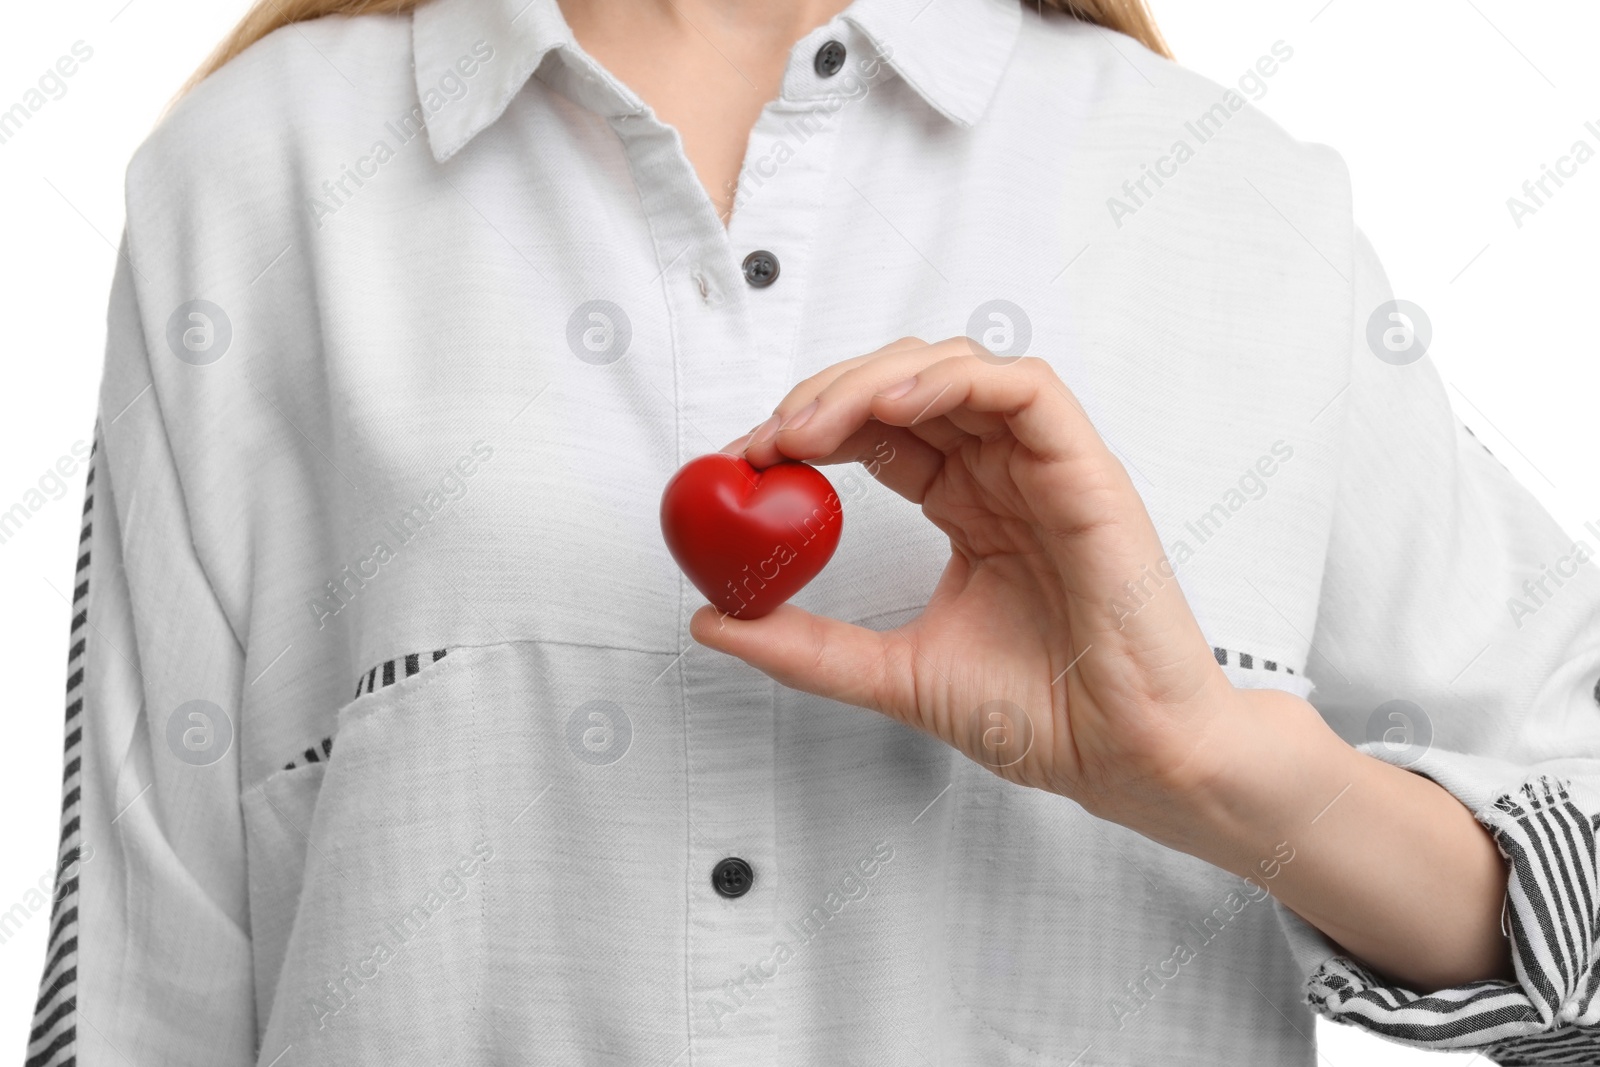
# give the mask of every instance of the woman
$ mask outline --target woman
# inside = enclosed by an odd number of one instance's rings
[[[132,160],[74,627],[62,886],[29,1064],[1311,1063],[1313,1011],[1421,1046],[1478,1049],[1502,1063],[1584,1062],[1596,1056],[1597,604],[1587,545],[1574,545],[1451,416],[1415,312],[1393,300],[1372,249],[1351,224],[1347,173],[1333,152],[1291,140],[1246,103],[1294,54],[1280,41],[1226,88],[1181,70],[1136,2],[1073,3],[1066,12],[999,0],[561,0],[270,0],[256,9]],[[800,459],[828,469],[845,515],[838,554],[791,603],[758,620],[719,615],[672,565],[657,520],[662,487],[687,460],[719,449],[761,468]]]

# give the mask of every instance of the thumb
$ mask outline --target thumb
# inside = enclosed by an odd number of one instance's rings
[[[702,645],[739,658],[788,687],[826,698],[895,715],[906,703],[903,691],[909,688],[906,672],[898,667],[902,659],[883,634],[784,604],[762,618],[744,621],[722,613],[709,605],[698,610],[690,620],[690,635]]]

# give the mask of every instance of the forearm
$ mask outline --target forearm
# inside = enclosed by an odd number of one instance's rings
[[[1513,978],[1509,946],[1499,927],[1509,871],[1489,833],[1458,800],[1431,780],[1358,752],[1336,735],[1306,701],[1276,690],[1240,690],[1237,712],[1226,717],[1219,773],[1185,802],[1182,826],[1170,844],[1240,876],[1252,878],[1353,957],[1400,984],[1423,993],[1480,980]]]

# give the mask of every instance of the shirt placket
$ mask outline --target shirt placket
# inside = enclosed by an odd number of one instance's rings
[[[622,106],[626,91],[578,55],[577,74],[564,88],[608,116],[625,151],[650,231],[670,325],[679,463],[715,450],[761,421],[793,385],[794,342],[803,312],[806,277],[813,268],[812,236],[827,192],[827,172],[838,117],[819,102],[780,100],[764,109],[749,139],[746,158],[758,165],[725,230],[673,130],[646,109]],[[778,1053],[777,1011],[788,952],[776,917],[782,877],[776,839],[774,682],[743,663],[695,644],[687,623],[705,599],[684,579],[679,631],[680,656],[657,684],[678,686],[684,744],[684,796],[662,798],[686,811],[686,1047],[679,1063],[700,1065],[774,1063]],[[791,58],[791,72],[816,66],[804,41]]]

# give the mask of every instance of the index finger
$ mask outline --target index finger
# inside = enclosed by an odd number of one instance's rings
[[[971,342],[964,338],[953,338],[936,343],[896,344],[864,358],[840,363],[796,386],[779,405],[774,416],[753,434],[743,453],[754,466],[761,467],[788,459],[811,459],[831,453],[854,431],[870,421],[870,398],[877,388],[908,377],[952,354],[969,352]],[[818,434],[817,426],[827,423],[827,432]],[[803,450],[793,447],[803,439]]]

